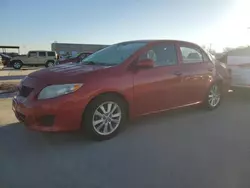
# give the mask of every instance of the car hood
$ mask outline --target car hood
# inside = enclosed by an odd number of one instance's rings
[[[0,56],[10,59],[11,59],[11,57],[5,54],[1,53]]]
[[[95,71],[106,68],[110,68],[106,66],[87,65],[79,64],[73,63],[75,64],[65,64],[59,65],[49,68],[45,68],[35,72],[29,74],[29,77],[33,77],[41,79],[47,83],[50,84],[60,83],[81,82],[83,81],[83,75],[87,73]]]

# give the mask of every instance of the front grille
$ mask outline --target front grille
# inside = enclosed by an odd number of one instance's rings
[[[28,97],[29,95],[33,90],[34,89],[26,86],[21,86],[20,90],[19,91],[19,95],[23,97]]]

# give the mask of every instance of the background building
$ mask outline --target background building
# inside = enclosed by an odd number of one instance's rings
[[[108,46],[108,45],[89,44],[78,44],[60,43],[52,43],[51,46],[51,50],[56,52],[61,55],[67,55],[74,56],[79,53],[84,52],[95,52]]]

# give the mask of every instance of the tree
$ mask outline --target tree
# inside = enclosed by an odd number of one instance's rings
[[[213,55],[216,55],[216,51],[213,49],[210,49],[207,51]]]
[[[216,53],[216,51],[215,50],[211,48],[211,44],[209,47],[205,45],[202,45],[201,47],[208,52],[213,55],[217,54]]]
[[[224,49],[223,47],[223,52],[226,53],[233,50],[234,48],[229,47],[225,47]]]

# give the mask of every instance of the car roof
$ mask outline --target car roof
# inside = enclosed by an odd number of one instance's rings
[[[181,43],[185,43],[187,44],[199,46],[199,45],[196,44],[191,42],[179,40],[174,40],[168,39],[170,40],[166,39],[155,39],[157,40],[151,39],[147,39],[149,40],[139,40],[125,41],[120,43],[138,42],[153,43],[162,42],[166,42]]]

